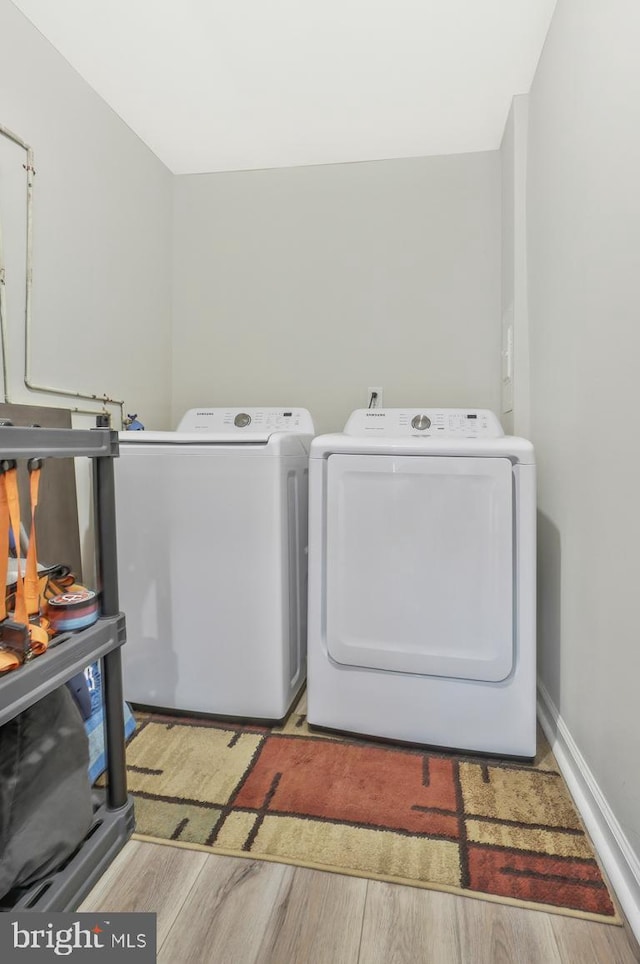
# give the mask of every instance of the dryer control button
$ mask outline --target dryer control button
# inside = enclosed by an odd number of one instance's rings
[[[240,413],[235,416],[234,421],[234,425],[241,428],[248,426],[251,422],[251,416],[246,413]]]
[[[428,416],[424,415],[415,415],[411,422],[412,427],[419,430],[425,430],[431,426],[431,421]]]

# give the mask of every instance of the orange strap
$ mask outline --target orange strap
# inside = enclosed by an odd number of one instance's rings
[[[17,474],[17,469],[14,463],[5,473],[4,477],[8,503],[9,515],[16,555],[17,569],[16,580],[17,582],[14,621],[26,625],[28,620],[24,596],[24,589],[22,571],[20,536],[20,527],[21,523]]]
[[[17,469],[13,466],[7,470],[4,474],[10,520],[15,547],[17,564],[16,593],[15,603],[14,620],[29,627],[32,654],[36,656],[44,652],[48,644],[48,635],[45,628],[30,622],[26,599],[24,581],[22,575],[20,548],[20,512],[17,473]],[[32,525],[30,542],[28,554],[32,551],[32,566],[36,571],[36,584],[37,582],[37,564],[35,558],[35,509],[32,505]],[[37,602],[34,615],[39,616],[39,604]],[[35,494],[37,501],[37,478]],[[33,542],[34,549],[30,550]]]
[[[9,540],[9,511],[5,481],[4,468],[0,466],[0,620],[5,620],[7,615],[6,602],[6,588],[8,568]],[[17,669],[20,665],[20,661],[13,651],[5,650],[0,650],[0,673],[6,672]]]
[[[49,640],[48,621],[40,617],[40,605],[39,582],[37,564],[37,554],[35,518],[38,501],[41,465],[40,460],[34,459],[29,461],[31,516],[31,523],[26,562],[25,589],[25,601],[28,615],[32,621],[30,625],[31,647],[34,655],[39,655],[46,650]]]
[[[40,465],[38,461],[33,468],[29,464],[30,484],[31,520],[30,533],[26,560],[25,589],[25,600],[27,611],[30,616],[39,615],[40,610],[39,583],[37,567],[37,557],[35,515],[38,499],[40,475]]]
[[[18,668],[21,664],[19,660],[15,654],[8,650],[0,650],[0,673],[4,673]]]

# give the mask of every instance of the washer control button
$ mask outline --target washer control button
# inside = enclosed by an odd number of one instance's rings
[[[413,428],[422,431],[429,428],[431,425],[431,421],[428,416],[421,414],[423,415],[417,415],[412,419],[411,424]]]
[[[234,420],[234,424],[236,427],[243,428],[247,426],[251,423],[251,416],[246,413],[240,413],[235,416]]]

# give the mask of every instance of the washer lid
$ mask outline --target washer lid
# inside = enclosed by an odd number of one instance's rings
[[[513,544],[512,465],[507,458],[426,457],[381,455],[330,455],[327,465],[326,539],[324,620],[328,655],[338,663],[384,671],[492,682],[504,680],[511,673],[514,655],[513,618]]]
[[[124,431],[119,433],[119,440],[121,445],[142,445],[201,446],[223,446],[227,447],[236,446],[265,446],[276,433],[270,432],[248,432],[237,438],[233,433],[221,434],[215,433],[168,431]]]

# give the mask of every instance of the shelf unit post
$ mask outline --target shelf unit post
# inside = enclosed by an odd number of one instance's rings
[[[95,528],[97,543],[98,588],[101,594],[101,607],[103,616],[117,616],[119,610],[116,528],[114,456],[94,458],[94,494]],[[105,706],[104,721],[107,768],[107,805],[111,810],[119,809],[127,804],[126,760],[123,736],[124,732],[124,716],[121,653],[119,647],[103,656],[103,686]],[[117,453],[117,433],[112,431],[113,446]]]

